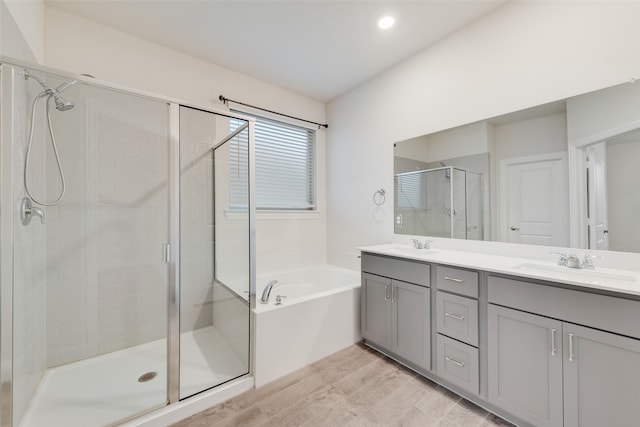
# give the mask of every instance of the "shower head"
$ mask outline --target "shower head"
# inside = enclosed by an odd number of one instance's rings
[[[451,177],[451,167],[447,167],[445,163],[442,161],[438,162],[440,163],[441,167],[446,168],[445,171],[445,177],[446,179],[450,179]]]
[[[53,94],[56,106],[57,111],[66,111],[72,109],[74,106],[73,102],[67,100],[62,97],[59,94],[55,93],[57,94]]]
[[[76,83],[77,83],[77,80],[69,81],[61,84],[53,91],[52,95],[54,96],[57,111],[66,111],[72,109],[74,106],[73,102],[67,100],[60,95],[63,92]]]
[[[71,109],[75,106],[72,102],[65,99],[60,94],[76,83],[77,83],[77,80],[67,81],[69,82],[64,82],[54,89],[46,85],[44,81],[36,75],[31,73],[25,69],[25,79],[33,78],[44,88],[43,92],[37,97],[53,96],[55,101],[57,111],[66,111]]]

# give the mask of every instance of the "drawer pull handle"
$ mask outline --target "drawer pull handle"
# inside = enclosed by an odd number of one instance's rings
[[[445,316],[453,318],[457,320],[464,321],[465,319],[465,317],[464,316],[460,316],[447,312],[445,312]]]
[[[444,279],[450,281],[452,281],[458,283],[462,283],[465,281],[462,279],[456,278],[445,276]]]
[[[466,365],[464,363],[448,357],[445,357],[445,360],[454,364],[462,368],[463,367]]]
[[[573,362],[574,360],[575,355],[574,354],[574,341],[573,343],[574,334],[568,334],[569,344],[569,362]]]
[[[556,347],[555,343],[556,339],[555,340],[556,333],[556,329],[550,329],[551,349],[551,356],[555,356],[556,354]]]

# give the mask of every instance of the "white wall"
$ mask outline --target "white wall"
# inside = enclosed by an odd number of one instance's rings
[[[324,103],[294,93],[147,41],[48,6],[45,11],[45,65],[77,73],[89,73],[101,79],[122,84],[130,87],[180,99],[202,106],[223,107],[217,97],[222,94],[230,98],[319,122],[326,122]],[[324,263],[326,258],[326,220],[324,151],[325,147],[325,131],[317,132],[317,150],[318,180],[317,187],[319,214],[309,219],[259,219],[257,225],[257,247],[258,273],[292,269],[298,266]]]
[[[572,145],[581,146],[595,142],[638,128],[640,124],[640,84],[624,83],[614,87],[578,96],[567,100],[568,140]]]
[[[640,75],[640,58],[635,51],[640,32],[635,19],[640,13],[640,2],[581,2],[546,1],[542,2],[512,2],[348,93],[332,101],[328,106],[329,135],[328,160],[328,261],[358,269],[356,246],[387,242],[393,238],[393,204],[388,202],[382,207],[373,206],[372,195],[377,188],[393,189],[393,142],[457,126],[617,84]]]
[[[42,63],[44,55],[44,0],[0,0],[0,54],[17,59]]]

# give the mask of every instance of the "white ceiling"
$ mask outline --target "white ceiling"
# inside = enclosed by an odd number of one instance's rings
[[[444,0],[376,1],[300,0],[296,1],[248,0],[46,0],[47,5],[53,6],[230,69],[322,101],[327,101],[353,88],[495,9],[508,0]],[[396,16],[396,27],[384,32],[377,28],[376,21],[384,12]]]

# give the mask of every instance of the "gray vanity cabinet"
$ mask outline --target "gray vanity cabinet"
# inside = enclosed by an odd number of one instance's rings
[[[391,337],[392,341],[391,352],[425,369],[430,369],[430,293],[429,288],[408,283],[393,280],[391,292]]]
[[[562,351],[562,321],[489,304],[488,312],[488,398],[491,403],[535,426],[546,427],[559,427],[563,426],[562,377],[563,364]]]
[[[386,278],[371,274],[363,273],[361,283],[361,334],[364,339],[382,346],[386,347],[390,346],[390,338],[391,330],[390,325],[391,313],[390,297],[391,279]]]
[[[597,427],[608,426],[615,427],[640,426],[640,341],[586,327],[565,323],[563,332],[565,340],[564,381],[565,427]]]
[[[524,427],[623,427],[640,426],[640,297],[599,292],[567,284],[522,278],[512,275],[476,271],[461,267],[429,263],[363,252],[362,256],[361,333],[367,343],[437,382],[445,384],[466,398]],[[433,312],[430,307],[433,294]]]
[[[362,259],[361,314],[361,334],[367,342],[418,367],[429,371],[431,358],[430,333],[430,290],[428,286],[430,279],[430,267],[426,264],[385,257],[363,254]]]
[[[640,426],[640,301],[505,278],[488,276],[488,399],[494,405],[535,426],[595,427]]]

